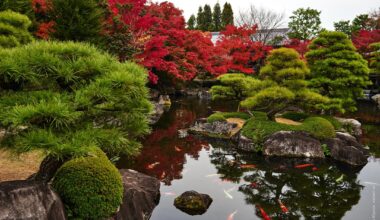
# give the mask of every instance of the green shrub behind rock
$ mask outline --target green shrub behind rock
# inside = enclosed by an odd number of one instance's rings
[[[104,219],[113,215],[117,210],[122,201],[123,195],[123,187],[121,177],[118,171],[112,163],[102,156],[97,156],[95,155],[91,157],[77,158],[65,163],[57,172],[53,181],[53,187],[61,197],[68,210],[66,210],[70,218],[91,219]],[[99,152],[94,153],[99,155]]]
[[[14,47],[31,42],[33,39],[32,35],[29,33],[28,29],[31,25],[31,20],[26,16],[9,10],[0,12],[0,48],[9,48]]]

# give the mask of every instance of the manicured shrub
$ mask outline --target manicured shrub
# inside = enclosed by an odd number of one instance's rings
[[[319,117],[308,117],[303,123],[301,127],[303,127],[301,129],[308,132],[313,135],[317,138],[320,139],[324,139],[331,138],[335,137],[335,130],[333,125],[327,120],[323,118]]]
[[[123,195],[123,187],[121,177],[118,171],[112,163],[103,157],[90,156],[90,157],[79,158],[73,159],[65,163],[57,172],[53,181],[53,186],[62,199],[67,209],[67,212],[70,218],[77,219],[106,219],[116,212],[122,201]]]
[[[27,16],[9,10],[0,12],[0,48],[10,48],[18,46],[22,44],[26,44],[32,41],[33,39],[32,35],[29,33],[28,29],[32,23]]]
[[[229,118],[238,118],[246,120],[248,120],[251,116],[246,113],[242,112],[218,112],[211,115],[207,118],[207,121],[210,123],[216,121],[224,121]]]

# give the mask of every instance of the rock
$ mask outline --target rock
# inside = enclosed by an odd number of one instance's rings
[[[188,130],[186,129],[180,129],[179,131],[178,129],[178,134],[179,138],[186,138],[189,134],[188,135]]]
[[[362,146],[357,140],[356,138],[347,133],[336,132],[336,137],[323,141],[323,144],[326,144],[330,151],[330,154],[333,159],[349,164],[353,166],[361,166],[366,164],[369,156],[369,151]]]
[[[375,102],[377,103],[379,109],[380,107],[380,94],[377,94],[371,97],[371,99]]]
[[[166,106],[170,106],[169,107],[171,106],[171,101],[169,95],[160,95],[159,99],[158,104]]]
[[[335,117],[341,124],[342,122],[342,124],[345,129],[344,130],[357,137],[360,137],[362,134],[361,124],[358,120],[354,119],[350,119]]]
[[[199,99],[206,100],[211,100],[212,97],[210,92],[206,90],[201,90],[199,91],[198,91],[197,95]]]
[[[5,129],[0,128],[0,143],[5,136],[6,132],[6,130]]]
[[[154,209],[159,202],[160,196],[160,181],[153,177],[151,177],[133,170],[120,170],[120,174],[122,175],[124,190],[123,202],[119,210],[115,216],[110,219],[121,220],[148,220],[150,217]]]
[[[51,188],[48,184],[41,182],[20,180],[22,181],[12,181],[0,183],[0,220],[19,219],[31,219],[48,220],[52,219],[57,220],[62,220],[66,219],[63,204],[60,198]]]
[[[238,144],[237,145],[237,149],[248,152],[257,152],[255,145],[252,139],[246,137],[240,132],[238,140],[237,139]]]
[[[228,121],[214,121],[216,122],[208,123],[200,123],[196,122],[194,126],[190,128],[189,127],[189,132],[195,134],[205,135],[205,136],[217,138],[231,138],[234,134],[236,132],[237,124],[226,122]]]
[[[263,154],[269,156],[299,157],[316,158],[324,158],[324,153],[322,149],[320,141],[314,138],[306,132],[294,131],[279,131],[269,136],[264,143],[263,150]]]
[[[152,124],[150,125],[157,123],[159,119],[160,119],[164,112],[164,105],[160,104],[156,102],[152,102],[154,106],[154,108],[151,114],[150,115],[149,120],[149,124]]]
[[[174,206],[184,212],[190,215],[201,215],[205,213],[211,204],[213,200],[212,199],[209,195],[205,194],[201,194],[195,191],[186,191],[178,197],[176,198],[174,202]]]

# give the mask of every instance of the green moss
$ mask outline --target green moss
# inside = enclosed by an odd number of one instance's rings
[[[309,114],[296,112],[287,112],[283,114],[282,113],[281,117],[287,119],[289,119],[295,121],[302,121],[309,117]]]
[[[53,186],[62,199],[71,218],[90,219],[104,219],[113,215],[117,210],[122,201],[123,193],[123,187],[121,177],[116,167],[104,158],[105,154],[100,154],[99,151],[95,152],[101,156],[80,158],[74,159],[67,162],[58,170],[53,181]]]
[[[220,121],[224,121],[229,118],[238,118],[242,119],[247,120],[250,118],[250,115],[246,113],[242,112],[217,112],[211,115],[207,118],[207,122],[212,123],[210,122]]]
[[[243,129],[243,135],[251,139],[260,146],[265,139],[265,138],[274,133],[280,131],[305,131],[309,133],[319,139],[325,139],[330,138],[335,136],[335,130],[332,124],[327,120],[323,118],[319,117],[310,117],[304,120],[304,122],[300,125],[290,125],[279,123],[272,121],[265,117],[264,117],[263,113],[256,112],[256,116],[247,121]]]

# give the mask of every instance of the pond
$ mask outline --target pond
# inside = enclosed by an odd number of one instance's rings
[[[365,167],[355,170],[337,162],[325,160],[270,159],[251,153],[237,152],[226,142],[204,140],[198,137],[190,136],[182,139],[178,137],[178,130],[189,127],[199,118],[206,117],[216,110],[223,111],[234,111],[236,103],[216,103],[187,98],[183,98],[174,101],[170,110],[164,114],[160,120],[153,128],[152,132],[143,142],[144,147],[140,156],[133,161],[120,160],[118,166],[122,168],[131,168],[155,177],[161,180],[161,198],[151,217],[152,220],[175,220],[198,219],[217,220],[226,219],[231,220],[262,219],[262,210],[273,219],[373,219],[380,218],[380,159],[374,153]],[[188,190],[192,190],[208,194],[213,198],[213,202],[205,214],[198,216],[191,216],[175,208],[173,204],[175,197]],[[380,148],[372,143],[372,138],[377,139],[380,135],[380,129],[372,125],[371,134],[364,135],[363,141],[371,142],[373,148]],[[296,165],[312,163],[316,167],[295,168]],[[239,166],[241,162],[252,166],[245,167]]]

